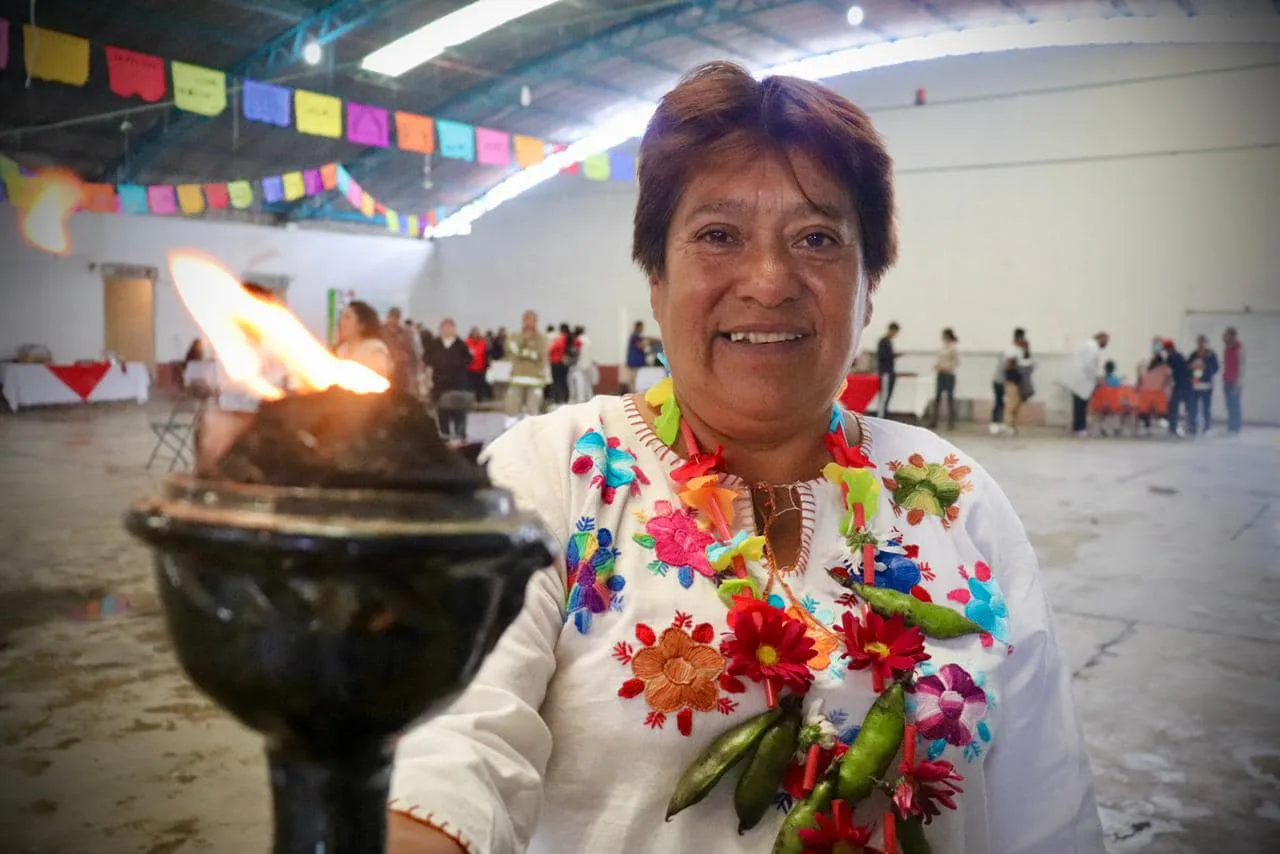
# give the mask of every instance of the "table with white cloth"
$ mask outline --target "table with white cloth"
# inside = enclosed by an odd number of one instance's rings
[[[919,420],[923,420],[934,397],[936,390],[936,377],[910,373],[901,373],[896,375],[894,387],[890,401],[890,410],[898,412],[909,412]],[[881,396],[877,395],[875,403],[867,408],[867,414],[878,414]]]
[[[130,401],[145,403],[149,397],[151,381],[149,370],[144,363],[90,362],[69,364],[0,362],[0,394],[13,412],[25,407],[67,404]]]
[[[666,375],[666,369],[660,366],[647,366],[636,369],[634,385],[634,391],[641,393],[645,392],[663,379]]]

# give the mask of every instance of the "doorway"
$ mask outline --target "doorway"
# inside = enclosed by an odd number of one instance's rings
[[[155,349],[154,328],[154,282],[149,278],[122,276],[104,276],[105,309],[104,314],[104,334],[105,350],[124,362],[142,362],[150,369],[154,368]]]

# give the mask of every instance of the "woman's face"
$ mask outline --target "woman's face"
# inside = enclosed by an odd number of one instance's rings
[[[693,408],[704,422],[729,419],[739,422],[737,433],[816,414],[830,406],[851,361],[855,338],[855,309],[861,260],[856,213],[849,195],[810,156],[796,152],[787,160],[777,153],[736,159],[701,169],[687,185],[668,228],[665,277],[651,277],[651,303],[682,404]]]
[[[339,319],[337,333],[339,342],[355,342],[359,340],[360,336],[360,326],[355,312],[348,306],[341,313]]]

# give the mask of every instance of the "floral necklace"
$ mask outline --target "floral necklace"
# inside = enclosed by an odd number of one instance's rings
[[[845,510],[839,526],[852,554],[861,557],[861,581],[839,568],[831,576],[852,592],[840,600],[859,607],[845,611],[835,632],[808,617],[815,627],[837,639],[852,670],[869,670],[876,698],[851,746],[836,743],[834,726],[815,709],[804,717],[800,704],[815,680],[809,663],[817,651],[807,623],[765,600],[758,582],[748,573],[748,563],[765,559],[767,537],[732,531],[737,491],[722,484],[725,466],[722,447],[704,453],[681,412],[670,375],[643,395],[658,413],[654,427],[657,437],[669,447],[682,437],[689,457],[669,475],[680,487],[678,497],[709,529],[714,541],[705,548],[711,579],[728,609],[729,631],[720,646],[730,677],[743,677],[762,686],[768,709],[719,735],[679,779],[668,806],[667,819],[702,800],[733,767],[743,766],[733,797],[741,835],[761,821],[783,781],[798,763],[803,769],[800,790],[805,796],[792,807],[775,840],[773,854],[929,854],[923,828],[944,807],[954,810],[962,779],[949,761],[915,761],[916,725],[906,720],[905,694],[915,689],[916,666],[932,657],[925,650],[925,638],[951,638],[984,632],[982,627],[954,611],[875,584],[875,553],[879,538],[868,526],[877,509],[881,483],[867,454],[847,442],[844,411],[835,403],[825,440],[832,459],[822,470],[823,478],[840,486]],[[870,847],[872,827],[854,824],[853,808],[877,789],[889,794],[893,803],[882,819],[883,848]],[[771,564],[768,583],[771,587],[779,569]],[[901,748],[896,778],[889,775]]]

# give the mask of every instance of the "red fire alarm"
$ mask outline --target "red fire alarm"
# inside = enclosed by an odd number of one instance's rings
[[[922,88],[918,88],[915,92],[915,106],[922,106],[926,104],[927,100],[927,96],[926,89]]]

